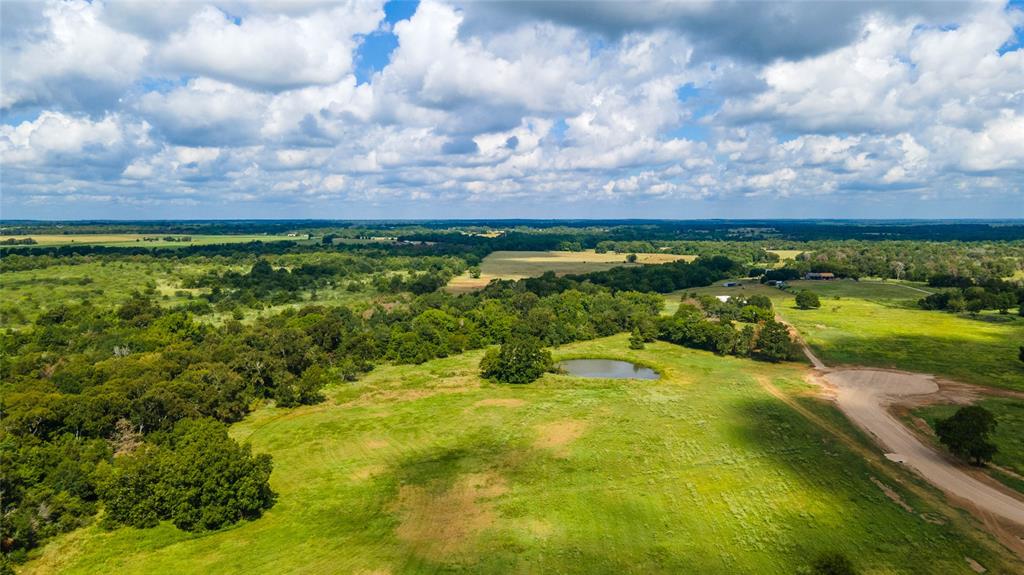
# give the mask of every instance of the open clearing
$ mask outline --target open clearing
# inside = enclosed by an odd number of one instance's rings
[[[782,261],[790,260],[794,260],[801,254],[806,252],[803,250],[773,250],[769,249],[768,252],[773,253],[779,256]]]
[[[478,573],[613,573],[792,574],[820,552],[838,551],[854,558],[861,572],[875,574],[971,573],[970,560],[996,573],[1014,571],[1019,563],[981,532],[970,517],[947,507],[895,463],[865,460],[858,446],[826,429],[830,426],[853,429],[830,404],[807,396],[815,389],[803,381],[807,368],[794,364],[772,365],[655,343],[640,351],[628,350],[625,335],[557,348],[554,358],[599,357],[650,365],[663,375],[658,381],[602,380],[551,374],[525,387],[493,385],[477,379],[480,351],[414,366],[382,366],[357,383],[329,387],[326,403],[288,410],[263,407],[232,428],[232,435],[275,457],[271,483],[280,499],[263,518],[212,533],[188,534],[165,524],[150,530],[123,528],[107,533],[94,526],[52,540],[22,569],[22,573],[432,573],[456,571]]]
[[[485,257],[480,266],[481,274],[480,278],[471,278],[468,273],[452,279],[447,288],[449,292],[458,293],[477,290],[485,286],[493,279],[519,279],[539,276],[550,270],[558,275],[579,274],[606,270],[616,267],[650,264],[660,264],[680,260],[693,261],[697,256],[660,253],[637,253],[637,264],[625,263],[626,254],[612,253],[595,253],[592,249],[580,252],[562,251],[496,251]]]
[[[924,294],[916,290],[929,288],[912,282],[824,281],[793,281],[791,290],[785,291],[741,279],[745,285],[727,289],[720,284],[666,295],[665,313],[674,313],[683,295],[691,293],[748,297],[755,294],[762,294],[772,298],[778,315],[797,328],[812,349],[829,365],[867,366],[927,373],[971,384],[1024,391],[1024,364],[1016,360],[1019,346],[1024,340],[1024,317],[988,312],[975,316],[919,309],[916,303]],[[808,288],[821,296],[821,309],[800,311],[795,305],[795,293]]]
[[[199,235],[175,233],[154,233],[152,234],[52,234],[0,236],[0,239],[21,239],[30,238],[36,241],[38,247],[68,245],[128,246],[147,247],[183,247],[197,245],[205,245],[239,243],[258,241],[265,242],[289,240],[297,241],[305,238],[276,235],[255,234],[249,235]],[[192,241],[164,241],[164,237],[180,238],[188,236]],[[156,238],[148,242],[143,238]]]

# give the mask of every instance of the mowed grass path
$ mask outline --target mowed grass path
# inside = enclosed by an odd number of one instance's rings
[[[382,367],[358,383],[333,387],[325,404],[290,410],[263,408],[233,427],[233,436],[274,457],[273,486],[280,500],[263,518],[220,532],[191,535],[164,524],[153,530],[87,528],[53,541],[21,573],[248,573],[611,573],[792,574],[822,551],[841,551],[853,558],[865,574],[970,573],[966,556],[997,572],[1011,572],[1012,564],[979,533],[959,527],[965,519],[936,525],[920,516],[933,510],[884,477],[915,511],[909,512],[890,500],[870,478],[878,475],[856,454],[762,389],[758,377],[791,392],[805,390],[803,366],[764,364],[656,343],[641,351],[629,351],[624,335],[557,349],[556,357],[608,357],[632,360],[661,370],[659,381],[592,380],[553,374],[525,387],[482,383],[476,375],[479,352],[413,366]]]

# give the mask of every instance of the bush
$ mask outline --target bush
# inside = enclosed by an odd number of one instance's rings
[[[818,295],[810,291],[804,290],[796,295],[796,304],[798,308],[803,310],[820,308],[821,304]]]
[[[525,384],[536,380],[544,373],[552,369],[553,363],[550,352],[543,348],[539,340],[530,336],[518,336],[514,335],[497,349],[490,349],[484,356],[480,363],[481,376],[488,379],[511,384]]]

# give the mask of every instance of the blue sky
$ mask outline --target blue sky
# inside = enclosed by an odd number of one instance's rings
[[[1,9],[0,218],[319,217],[330,218],[575,217],[588,218],[823,217],[1024,217],[1024,3],[926,2],[863,3],[661,2],[290,2],[169,2],[156,11],[143,2],[4,2]]]

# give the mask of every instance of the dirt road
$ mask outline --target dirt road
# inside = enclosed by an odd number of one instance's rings
[[[824,377],[836,390],[836,397],[839,407],[853,422],[873,435],[890,452],[887,457],[905,464],[938,488],[956,497],[964,499],[980,510],[1024,526],[1024,501],[973,477],[927,445],[923,443],[889,411],[888,406],[904,397],[936,393],[939,388],[932,376],[870,369],[844,369],[830,370],[824,368]]]

